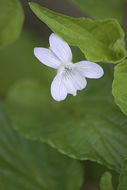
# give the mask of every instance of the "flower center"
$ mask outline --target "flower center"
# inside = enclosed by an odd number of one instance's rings
[[[67,73],[71,71],[72,71],[75,66],[72,62],[68,62],[70,63],[62,64],[61,64],[58,70],[58,73],[62,73],[66,72]]]

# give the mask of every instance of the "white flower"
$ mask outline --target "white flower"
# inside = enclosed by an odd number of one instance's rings
[[[72,61],[72,53],[70,48],[69,45],[58,36],[56,34],[52,33],[49,38],[50,48],[51,49],[43,48],[34,48],[34,54],[39,60],[41,62],[46,65],[55,69],[57,69],[57,73],[51,85],[51,93],[53,98],[57,101],[61,101],[65,99],[67,95],[67,94],[71,94],[76,97],[77,90],[81,90],[85,88],[87,83],[86,78],[100,78],[104,74],[103,70],[98,64],[88,61],[81,61],[74,64]]]

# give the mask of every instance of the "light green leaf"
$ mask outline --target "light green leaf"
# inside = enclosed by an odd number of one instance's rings
[[[112,180],[112,176],[109,172],[105,172],[102,176],[100,182],[100,190],[113,190]]]
[[[122,23],[124,11],[124,0],[105,0],[107,1],[103,0],[70,0],[73,2],[78,6],[79,6],[79,8],[87,13],[94,18],[98,19],[111,18],[115,18],[121,22]]]
[[[42,143],[30,141],[25,139],[17,134],[12,128],[0,104],[0,189],[3,190],[61,190],[78,190],[82,184],[83,180],[83,170],[82,166],[78,161],[70,159],[63,155],[57,152],[57,151]]]
[[[123,62],[124,63],[118,64],[116,67],[115,65],[114,79],[112,87],[113,88],[112,92],[114,96],[116,104],[118,105],[123,112],[123,113],[127,115],[127,60]]]
[[[96,80],[89,80],[88,85],[86,89],[78,93],[76,97],[69,95],[65,101],[61,102],[55,102],[52,98],[50,94],[50,87],[49,83],[41,84],[37,82],[29,80],[18,83],[12,88],[6,100],[6,104],[5,104],[8,115],[16,130],[25,136],[32,139],[36,139],[47,143],[61,152],[73,158],[84,160],[90,160],[95,161],[106,166],[106,167],[114,169],[119,172],[121,167],[122,162],[127,152],[127,119],[115,105],[112,98],[111,93],[112,76],[111,76],[110,72],[105,70],[105,74],[103,78]]]
[[[30,6],[32,10],[38,17],[41,20],[47,24],[49,28],[51,28],[54,32],[60,36],[71,45],[74,46],[78,46],[82,51],[85,55],[88,60],[99,62],[99,61],[106,62],[112,62],[114,63],[119,62],[126,57],[127,53],[124,47],[124,35],[123,31],[118,23],[115,19],[110,19],[98,21],[93,21],[89,19],[85,18],[74,18],[60,14],[59,14],[48,9],[40,6],[37,4],[32,2],[31,1]]]
[[[118,190],[127,190],[127,159],[125,159],[123,163],[123,166],[122,167],[120,176],[119,181]]]
[[[23,23],[24,17],[23,11],[19,0],[0,0],[0,48],[1,48],[12,42],[17,39],[21,31]]]

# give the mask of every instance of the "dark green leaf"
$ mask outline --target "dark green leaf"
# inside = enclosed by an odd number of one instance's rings
[[[85,55],[88,60],[99,62],[99,61],[106,62],[112,62],[114,63],[119,62],[126,57],[127,54],[124,45],[124,33],[117,21],[114,19],[110,19],[98,21],[93,21],[89,19],[85,18],[74,18],[60,14],[59,14],[48,9],[40,6],[37,4],[32,2],[31,1],[30,6],[33,12],[37,15],[39,19],[46,23],[54,32],[60,36],[71,45],[79,47]]]
[[[0,189],[3,190],[61,190],[78,190],[82,184],[83,180],[83,170],[82,166],[78,161],[70,159],[62,155],[55,150],[46,145],[42,143],[30,141],[25,139],[17,134],[11,127],[9,121],[4,113],[0,103]]]
[[[30,80],[21,82],[15,85],[10,92],[6,100],[6,109],[11,120],[16,130],[17,130],[25,136],[32,139],[37,139],[43,142],[46,142],[53,147],[57,149],[61,152],[70,156],[77,159],[86,160],[90,160],[95,161],[115,170],[119,172],[121,167],[122,162],[127,153],[127,119],[115,105],[112,98],[111,93],[112,76],[111,76],[110,72],[105,70],[105,74],[103,78],[96,80],[89,80],[87,88],[81,92],[75,97],[69,96],[66,101],[60,102],[55,102],[51,97],[50,92],[50,88],[49,83],[40,84],[36,82]],[[48,82],[48,76],[47,79]]]

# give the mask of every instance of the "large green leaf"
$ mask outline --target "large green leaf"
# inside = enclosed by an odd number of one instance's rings
[[[94,61],[111,62],[115,63],[121,61],[127,54],[124,47],[124,35],[123,31],[117,21],[113,19],[110,19],[98,21],[93,21],[89,19],[85,18],[74,18],[60,14],[59,14],[48,9],[40,6],[37,4],[32,2],[31,1],[30,6],[33,11],[38,17],[38,18],[44,22],[56,33],[60,36],[71,45],[79,47],[85,55],[88,60]]]
[[[122,167],[120,176],[119,181],[119,183],[118,190],[127,190],[127,159],[125,159]]]
[[[8,44],[12,42],[17,39],[21,31],[23,23],[24,17],[23,11],[20,3],[19,0],[0,0],[0,48],[3,47]]]
[[[103,0],[70,0],[73,2],[78,6],[80,7],[80,9],[84,11],[94,18],[98,19],[111,18],[115,18],[119,20],[121,23],[123,19],[124,9],[124,0],[105,0],[107,1]]]
[[[100,190],[113,190],[112,180],[112,176],[109,172],[105,172],[102,176],[100,182]]]
[[[31,81],[23,81],[15,85],[11,90],[6,100],[6,108],[8,115],[16,130],[17,130],[25,136],[32,139],[37,139],[48,144],[57,149],[61,152],[70,156],[71,157],[82,160],[88,160],[96,161],[110,168],[114,169],[119,172],[121,167],[122,162],[127,153],[127,119],[115,105],[113,102],[113,99],[111,95],[111,89],[112,77],[109,71],[105,70],[105,74],[103,78],[96,80],[89,80],[87,88],[81,92],[75,97],[69,96],[66,101],[60,102],[56,102],[51,98],[49,88],[50,88],[49,83],[41,84],[37,82]]]
[[[119,65],[115,66],[114,79],[112,87],[113,88],[112,92],[115,98],[115,100],[116,104],[120,107],[123,112],[123,113],[127,115],[127,61],[122,62],[124,63],[118,64]]]
[[[42,143],[30,141],[25,139],[17,134],[10,125],[9,121],[3,111],[0,103],[0,189],[3,190],[61,190],[79,190],[80,187],[83,181],[83,172],[82,165],[78,161],[70,159],[63,155],[57,152],[57,151]]]

